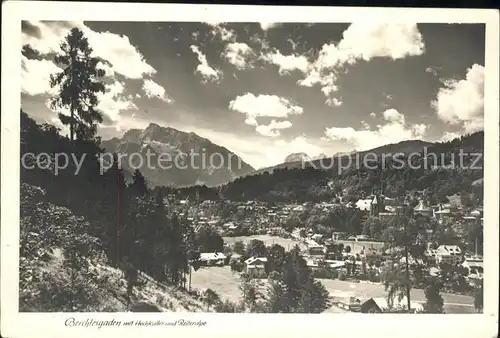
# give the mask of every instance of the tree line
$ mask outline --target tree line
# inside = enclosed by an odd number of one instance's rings
[[[93,57],[87,39],[80,30],[74,28],[60,45],[61,51],[53,60],[63,68],[61,72],[51,76],[51,85],[59,92],[51,100],[52,108],[59,111],[59,118],[62,124],[69,127],[69,136],[63,136],[58,128],[49,124],[38,124],[21,109],[21,155],[31,153],[35,156],[23,156],[21,168],[21,182],[42,188],[46,193],[46,199],[57,205],[66,207],[79,216],[83,216],[87,222],[84,233],[99,239],[100,247],[106,255],[111,265],[122,269],[131,290],[136,282],[139,271],[145,272],[160,282],[185,287],[190,259],[196,260],[199,255],[197,249],[202,243],[197,243],[193,229],[186,218],[169,211],[161,191],[154,193],[148,188],[145,178],[139,171],[135,172],[131,183],[127,183],[115,155],[112,167],[101,175],[99,155],[103,152],[97,132],[97,126],[103,121],[102,112],[97,109],[99,94],[106,90],[102,79],[104,72],[98,67],[100,60]],[[76,176],[76,164],[69,160],[67,167],[55,171],[56,153],[83,160]],[[84,256],[88,253],[83,248],[75,247],[72,256]],[[50,157],[40,158],[37,164],[36,154],[47,153]],[[83,264],[83,260],[71,259],[72,264]],[[32,222],[40,222],[33,216]]]

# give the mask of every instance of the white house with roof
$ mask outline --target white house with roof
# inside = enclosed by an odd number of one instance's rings
[[[470,213],[471,217],[472,216],[478,217],[478,218],[483,216],[483,208],[477,208],[473,210]]]
[[[468,275],[469,280],[472,279],[479,280],[483,279],[484,266],[483,265],[483,258],[478,256],[474,256],[470,257],[465,257],[464,261],[461,265],[468,269],[469,274]]]
[[[433,210],[433,215],[437,220],[440,224],[446,223],[452,220],[452,212],[450,208],[447,208],[442,205],[441,204],[438,208]]]
[[[371,209],[372,199],[368,198],[370,199],[359,199],[355,204],[358,209],[362,211],[370,211]]]
[[[267,258],[265,257],[250,257],[244,262],[245,264],[245,270],[248,275],[254,278],[260,278],[265,277],[266,273],[265,268],[267,262]]]
[[[463,217],[463,220],[468,223],[481,222],[482,222],[483,211],[482,208],[479,208],[472,210],[469,214]]]
[[[294,212],[303,212],[305,209],[305,207],[301,205],[297,205],[299,206],[295,206],[292,210]]]
[[[426,205],[424,201],[425,200],[420,200],[418,205],[414,208],[414,212],[415,214],[419,214],[423,216],[432,216],[433,212],[433,210]]]
[[[463,259],[463,254],[461,249],[456,245],[440,245],[436,250],[436,263],[438,264],[445,263],[453,265],[456,265],[461,263]]]
[[[220,252],[212,252],[210,253],[200,253],[200,259],[199,259],[202,265],[210,266],[214,266],[218,265],[220,266],[224,265],[224,262],[227,256]]]
[[[317,242],[318,241],[322,239],[323,237],[323,235],[319,234],[315,234],[311,236],[311,238],[312,240]]]
[[[428,263],[432,265],[437,263],[437,250],[435,249],[428,248],[424,253],[425,256]]]
[[[335,240],[339,240],[346,239],[348,234],[347,232],[332,232],[332,240],[337,241]]]
[[[307,252],[309,256],[313,256],[324,257],[324,256],[326,252],[326,247],[325,247],[314,242],[312,242],[312,245],[308,245],[307,250]]]

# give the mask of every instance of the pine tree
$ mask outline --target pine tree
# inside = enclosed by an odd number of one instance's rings
[[[250,312],[254,312],[257,307],[259,300],[263,297],[259,289],[260,285],[259,281],[253,278],[246,273],[241,273],[240,276],[241,281],[240,288],[242,295],[243,304],[249,308]]]
[[[207,313],[210,309],[210,307],[214,306],[218,303],[220,302],[220,298],[218,294],[210,288],[206,290],[205,291],[202,296],[203,298],[204,303],[207,305]]]
[[[443,306],[444,302],[442,297],[440,294],[441,285],[440,281],[435,278],[431,278],[426,282],[427,286],[425,287],[424,292],[426,299],[426,303],[424,304],[424,308],[426,313],[443,313]]]
[[[77,139],[89,140],[94,138],[97,131],[97,124],[103,121],[101,112],[96,109],[98,102],[98,98],[97,93],[105,93],[105,86],[98,80],[105,75],[104,70],[97,68],[100,59],[91,56],[93,50],[89,46],[88,40],[78,28],[73,28],[67,36],[60,46],[61,51],[54,59],[55,63],[63,67],[63,71],[57,74],[51,75],[50,83],[52,87],[58,87],[59,92],[57,96],[53,98],[51,103],[53,109],[62,108],[69,109],[69,116],[59,112],[59,117],[62,123],[70,126],[70,137],[71,141],[75,140],[75,133]]]
[[[290,312],[288,306],[287,296],[286,289],[282,281],[282,275],[278,272],[272,271],[269,276],[269,282],[267,288],[267,292],[266,305],[268,313],[285,313]]]
[[[301,292],[301,296],[297,308],[297,312],[302,313],[320,313],[330,307],[330,298],[329,293],[323,285],[319,281],[315,281],[311,274],[307,280],[302,287]]]
[[[167,210],[164,204],[162,190],[158,190],[157,194],[154,199],[153,206],[153,212],[151,222],[148,226],[149,231],[145,234],[147,239],[146,242],[152,251],[151,250],[149,258],[151,262],[147,263],[152,269],[151,273],[161,281],[166,281],[171,280],[170,268],[171,264],[172,232],[170,221],[167,214]]]
[[[389,248],[392,252],[390,258],[386,263],[385,271],[383,277],[385,288],[388,292],[387,299],[391,307],[396,297],[400,301],[406,297],[406,306],[411,312],[411,306],[410,291],[414,282],[411,275],[415,275],[415,271],[424,272],[425,268],[423,258],[424,256],[425,246],[428,241],[426,227],[428,224],[427,220],[419,217],[409,219],[406,215],[397,214],[390,222],[393,226],[388,228],[384,231],[383,239],[388,243]]]
[[[107,226],[105,236],[107,240],[107,253],[112,262],[118,263],[123,256],[128,254],[127,252],[130,248],[130,242],[126,235],[125,228],[125,223],[131,221],[127,219],[129,208],[129,203],[126,191],[126,185],[123,171],[115,153],[112,167],[105,173],[106,187],[106,197],[103,201],[106,224]]]
[[[483,301],[484,295],[483,284],[482,282],[475,288],[474,292],[473,297],[474,295],[474,307],[478,313],[481,313],[483,309]]]
[[[184,232],[178,217],[174,214],[169,218],[170,224],[170,245],[168,253],[168,260],[171,279],[172,284],[179,285],[183,283],[183,275],[186,270],[187,264],[187,249],[185,240],[184,236]]]
[[[141,197],[147,195],[149,191],[147,185],[146,180],[142,173],[141,173],[139,169],[136,169],[133,174],[132,179],[133,177],[133,181],[128,187],[131,192],[132,195]]]

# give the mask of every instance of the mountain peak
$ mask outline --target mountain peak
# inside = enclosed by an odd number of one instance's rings
[[[230,159],[231,166],[216,169],[211,163],[201,163],[201,156],[195,157],[196,164],[183,168],[173,166],[166,170],[154,165],[150,168],[144,166],[139,168],[151,185],[164,185],[187,186],[196,184],[200,182],[209,186],[214,185],[225,184],[237,177],[254,171],[254,169],[240,159],[235,159],[232,152],[225,148],[213,143],[209,140],[201,137],[194,133],[182,131],[169,127],[159,125],[151,122],[145,129],[131,129],[126,132],[122,139],[114,139],[102,142],[106,151],[125,153],[125,154],[138,153],[145,156],[146,152],[151,152],[157,155],[168,154],[173,157],[179,154],[199,154],[203,152],[207,154],[206,159],[211,158],[211,154],[219,154],[225,159]],[[125,164],[125,169],[131,171],[129,167]],[[188,163],[194,163],[191,159]]]
[[[161,126],[155,123],[151,122],[146,129],[156,129],[161,128]]]

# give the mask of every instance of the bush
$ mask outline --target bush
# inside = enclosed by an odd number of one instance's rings
[[[338,278],[339,280],[344,281],[346,280],[346,273],[342,271],[340,272],[339,273]]]
[[[156,297],[156,303],[160,305],[164,305],[163,304],[165,301],[165,296],[161,294],[158,294]]]
[[[215,312],[222,313],[237,313],[239,309],[237,304],[232,302],[228,300],[226,300],[217,303],[214,308]]]
[[[242,272],[244,267],[244,264],[238,259],[233,258],[230,262],[230,267],[233,272]]]
[[[318,268],[320,269],[316,269],[312,270],[312,274],[314,278],[333,279],[339,278],[338,277],[338,271],[333,269],[327,268]]]

